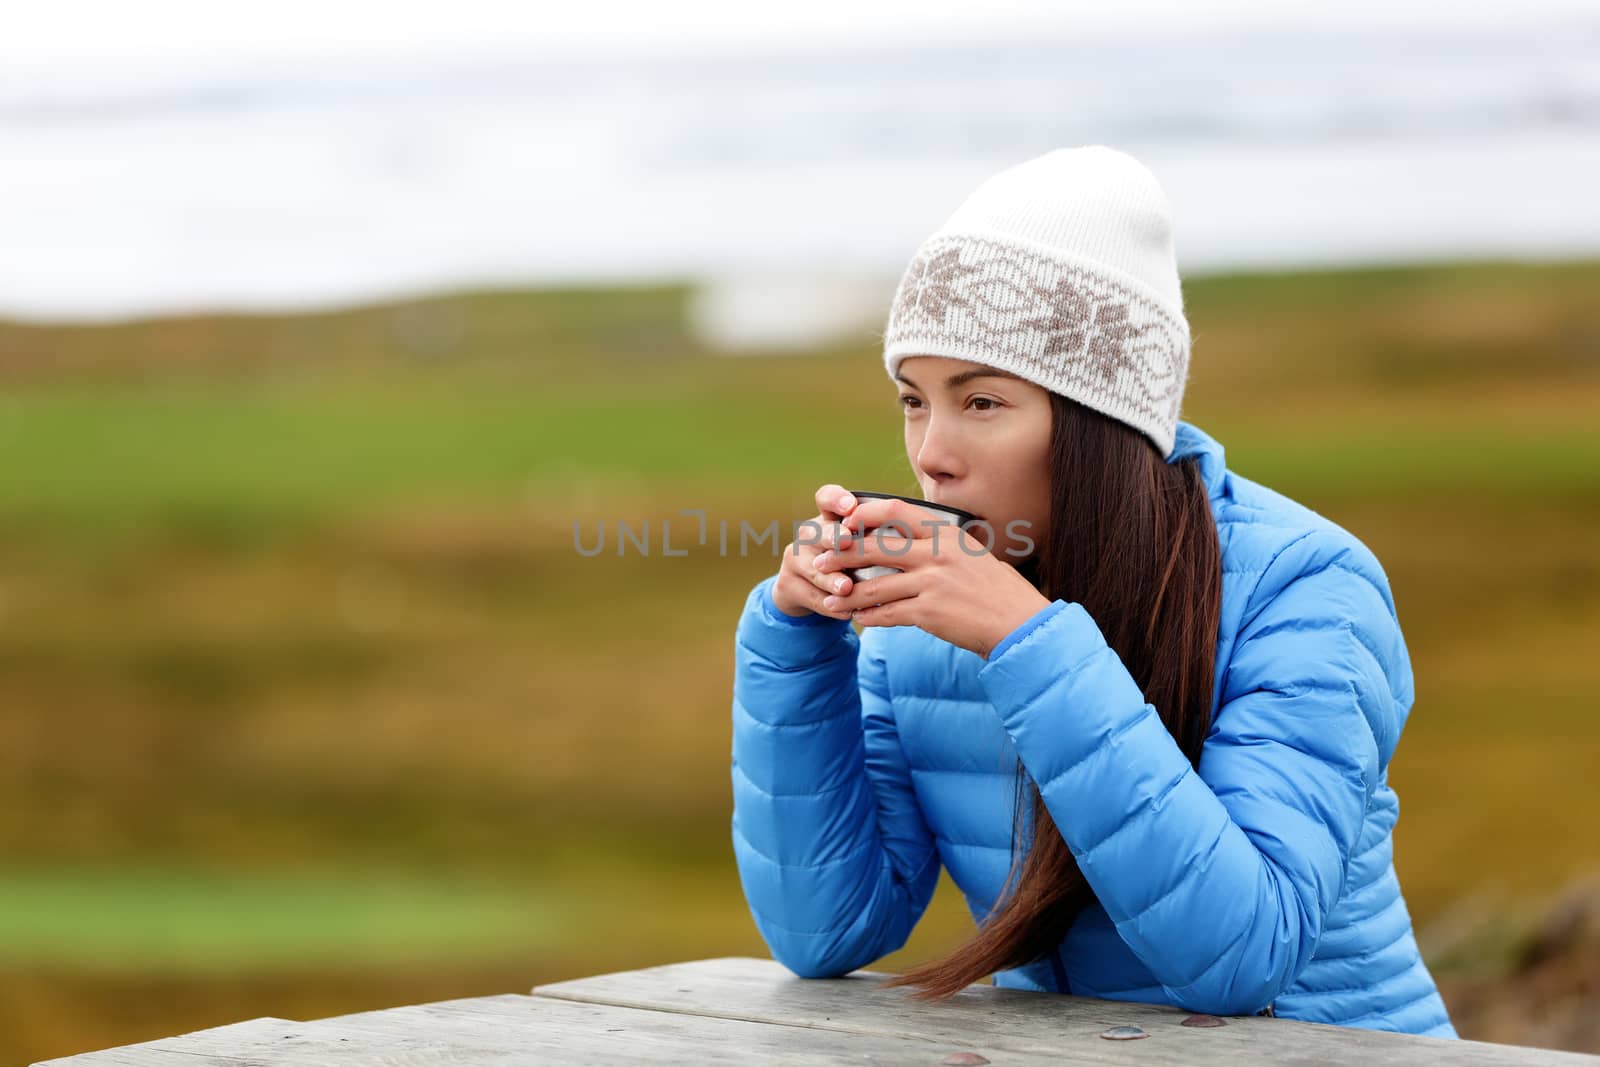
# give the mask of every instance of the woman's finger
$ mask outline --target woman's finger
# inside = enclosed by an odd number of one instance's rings
[[[848,593],[854,581],[847,573],[819,568],[819,561],[826,562],[825,557],[837,551],[847,551],[849,546],[856,542],[852,539],[845,539],[841,529],[837,523],[833,523],[826,529],[824,542],[818,546],[808,561],[808,578],[823,595]]]
[[[935,525],[948,524],[952,521],[946,516],[939,515],[897,498],[869,498],[859,502],[846,518],[846,526],[857,532],[887,525],[908,532],[912,538],[932,537]]]
[[[879,605],[860,608],[850,614],[849,618],[865,627],[878,626],[891,627],[916,624],[915,606],[917,599],[914,595],[885,602]]]
[[[821,572],[837,572],[875,565],[903,568],[908,564],[920,561],[933,547],[931,542],[907,538],[902,534],[879,528],[839,548],[820,552],[814,559],[813,566]]]
[[[818,488],[815,495],[815,502],[821,517],[825,520],[836,521],[851,513],[856,506],[856,500],[849,492],[839,485],[830,483]]]
[[[853,590],[846,594],[826,596],[821,603],[825,611],[847,613],[917,595],[920,588],[920,578],[912,574],[900,573],[871,578],[855,584]]]
[[[781,610],[788,609],[790,614],[799,614],[794,609],[801,609],[842,619],[849,616],[824,609],[821,603],[824,596],[840,591],[849,591],[851,581],[848,576],[837,574],[819,574],[814,565],[818,555],[836,544],[849,544],[838,522],[829,521],[820,515],[807,520],[816,536],[815,541],[805,535],[786,547],[775,592]],[[836,591],[834,584],[842,587]]]
[[[848,611],[841,611],[830,607],[825,603],[827,595],[824,591],[813,586],[807,586],[799,597],[806,607],[814,613],[838,619],[846,619],[850,617]]]

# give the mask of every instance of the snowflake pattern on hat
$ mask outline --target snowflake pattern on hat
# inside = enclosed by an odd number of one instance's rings
[[[1189,351],[1188,325],[1154,298],[1091,261],[1046,254],[1013,242],[973,235],[940,234],[924,242],[900,281],[884,336],[886,364],[892,376],[900,358],[916,354],[943,355],[998,366],[1126,422],[1145,433],[1165,453],[1170,452],[1187,374]]]
[[[909,267],[902,286],[898,303],[904,305],[903,310],[906,314],[918,309],[929,318],[942,324],[951,305],[970,307],[970,302],[959,294],[965,278],[980,272],[978,267],[965,265],[960,262],[960,248],[953,248],[931,256],[918,256]]]
[[[1126,369],[1137,374],[1142,367],[1131,353],[1132,346],[1156,327],[1154,323],[1134,324],[1127,301],[1099,297],[1092,291],[1069,276],[1059,280],[1054,287],[1035,287],[1035,294],[1050,307],[1049,314],[1028,320],[1027,324],[1043,330],[1046,335],[1043,351],[1045,357],[1086,357],[1108,386]]]

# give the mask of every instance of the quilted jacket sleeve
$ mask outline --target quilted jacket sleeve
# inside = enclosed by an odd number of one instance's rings
[[[1341,895],[1368,805],[1384,774],[1411,701],[1411,670],[1386,579],[1371,552],[1347,534],[1318,530],[1280,550],[1256,587],[1225,671],[1218,705],[1197,774],[1083,606],[1058,600],[1043,621],[984,665],[978,675],[1080,868],[1121,935],[1177,1004],[1192,1010],[1241,1015],[1260,1010],[1291,985],[1312,957],[1325,924]]]
[[[883,660],[874,651],[881,633],[862,640],[847,621],[817,615],[793,619],[777,611],[770,597],[775,575],[757,585],[747,600],[736,634],[732,743],[733,847],[744,893],[757,927],[775,958],[800,977],[834,977],[856,970],[903,946],[932,897],[940,867],[937,852],[916,801],[889,707]]]

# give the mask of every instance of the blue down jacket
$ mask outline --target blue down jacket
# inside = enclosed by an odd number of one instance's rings
[[[772,605],[770,576],[752,589],[737,625],[732,715],[732,842],[746,903],[774,958],[802,978],[844,975],[904,946],[946,867],[977,922],[989,913],[1009,870],[1016,763],[1019,756],[1095,893],[1051,958],[994,975],[996,986],[1152,1003],[1226,1015],[1253,1014],[1271,1004],[1279,1017],[1450,1038],[1458,1036],[1418,948],[1391,856],[1399,803],[1386,774],[1414,697],[1411,668],[1385,572],[1363,543],[1327,518],[1225,468],[1223,447],[1200,429],[1180,421],[1172,461],[1197,455],[1217,523],[1224,568],[1212,724],[1197,774],[1082,605],[1056,599],[983,658],[912,626],[863,628],[818,614],[790,619]]]

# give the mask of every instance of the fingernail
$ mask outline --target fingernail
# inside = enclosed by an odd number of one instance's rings
[[[820,571],[826,563],[830,561],[830,553],[826,551],[820,553],[815,557],[813,565],[815,569]]]
[[[847,511],[854,507],[855,501],[851,494],[846,493],[840,496],[838,503],[842,512]]]
[[[823,605],[824,607],[830,610],[836,608],[840,601],[840,598],[835,596],[829,596],[824,598]]]
[[[836,593],[842,591],[846,579],[842,576],[833,582],[832,587]]]

